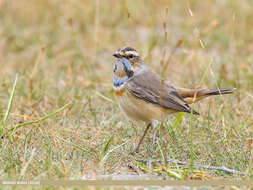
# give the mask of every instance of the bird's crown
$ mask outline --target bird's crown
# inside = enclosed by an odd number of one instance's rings
[[[130,59],[134,58],[139,57],[139,55],[137,51],[133,48],[128,46],[124,46],[124,47],[118,49],[113,55],[114,56],[117,58],[123,58]]]

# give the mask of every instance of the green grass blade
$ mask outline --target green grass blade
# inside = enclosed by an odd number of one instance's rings
[[[183,178],[182,174],[181,176],[180,173],[177,172],[169,169],[166,169],[166,174],[171,177],[175,178],[179,180],[182,180]]]
[[[84,152],[88,152],[88,150],[79,145],[74,143],[70,141],[68,141],[62,138],[56,136],[56,138],[62,141],[71,145],[77,149],[78,149]]]
[[[167,166],[167,158],[166,154],[164,150],[165,150],[163,143],[158,141],[158,145],[162,158],[164,162],[164,165]]]
[[[103,158],[101,159],[100,163],[102,163],[107,159],[108,155],[117,149],[128,143],[130,140],[129,140],[125,142],[117,146],[116,146],[107,152]]]
[[[213,60],[211,60],[203,73],[203,74],[200,80],[199,84],[202,85],[203,84],[208,72],[208,70],[211,66],[213,62]]]
[[[10,96],[8,105],[4,118],[2,122],[2,130],[4,130],[6,126],[6,122],[7,123],[11,108],[12,108],[13,100],[14,100],[14,96],[15,92],[18,79],[18,75],[17,74],[13,85],[12,91]]]
[[[103,150],[102,156],[103,156],[107,153],[110,146],[111,146],[112,142],[114,136],[112,136],[108,141],[105,146]]]
[[[176,129],[182,122],[183,117],[185,113],[183,112],[181,112],[176,119],[176,121],[174,123],[174,129]]]
[[[145,170],[149,172],[155,172],[143,163],[136,160],[132,160],[136,165]],[[157,173],[156,171],[155,173]]]
[[[117,106],[117,103],[113,100],[105,96],[99,92],[95,91],[96,94],[105,100]]]
[[[70,102],[66,104],[57,110],[48,114],[45,116],[33,121],[30,121],[19,124],[10,129],[10,131],[14,132],[17,129],[21,127],[27,126],[33,124],[39,123],[53,116],[59,112],[60,112],[70,105],[73,102]]]

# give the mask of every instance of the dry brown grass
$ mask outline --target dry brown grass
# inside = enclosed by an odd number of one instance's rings
[[[112,84],[113,59],[112,54],[117,48],[126,45],[134,46],[140,52],[146,63],[160,73],[162,60],[166,59],[179,40],[183,40],[182,44],[175,52],[171,58],[164,76],[176,84],[187,87],[203,86],[212,88],[221,87],[237,87],[237,92],[233,95],[211,98],[194,106],[202,114],[198,118],[185,114],[182,121],[175,126],[176,116],[171,116],[165,126],[159,130],[162,146],[168,158],[186,161],[192,160],[196,163],[224,166],[252,174],[253,98],[253,55],[253,32],[252,27],[253,13],[251,1],[169,1],[163,0],[149,1],[120,1],[40,0],[34,1],[20,0],[16,1],[2,0],[0,4],[0,50],[1,54],[0,85],[0,111],[4,117],[15,76],[18,72],[19,77],[11,113],[4,132],[17,124],[38,119],[72,101],[71,106],[42,122],[17,129],[14,134],[3,136],[0,145],[0,179],[31,179],[80,178],[85,175],[92,174],[124,173],[129,164],[133,164],[140,173],[141,171],[129,158],[129,154],[136,144],[144,129],[133,125],[126,120],[116,105],[102,97],[106,97],[113,101]],[[148,157],[151,138],[147,138],[140,154],[135,157]],[[153,151],[155,158],[162,159],[158,145]],[[215,173],[211,172],[211,176],[229,176],[219,172]],[[31,157],[33,149],[35,152],[27,168],[23,168]],[[193,173],[183,173],[184,178],[191,177]]]

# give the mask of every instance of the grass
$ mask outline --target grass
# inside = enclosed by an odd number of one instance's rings
[[[128,1],[116,2],[111,0],[105,1],[77,1],[42,0],[34,2],[22,0],[14,1],[5,1],[0,2],[0,34],[1,38],[0,49],[1,54],[0,85],[0,112],[3,136],[0,142],[0,179],[80,179],[84,176],[111,174],[122,174],[135,171],[140,175],[147,172],[158,173],[167,178],[186,179],[243,178],[243,176],[230,175],[223,172],[203,170],[167,163],[167,165],[156,164],[152,170],[146,165],[137,162],[138,157],[148,159],[150,150],[155,158],[162,160],[175,159],[198,164],[223,166],[244,172],[252,176],[253,160],[253,103],[253,69],[252,55],[253,43],[252,19],[253,15],[251,0],[237,1],[171,1],[162,0],[152,1]],[[112,53],[118,48],[126,44],[135,47],[143,57],[144,61],[167,79],[178,85],[191,88],[198,86],[214,88],[219,87],[236,87],[237,91],[231,95],[207,99],[193,106],[201,115],[197,117],[186,114],[171,115],[165,123],[158,128],[160,138],[151,151],[152,132],[148,134],[140,153],[131,158],[129,155],[136,145],[145,128],[140,125],[135,125],[128,121],[120,111],[114,99],[112,87],[113,61]],[[13,134],[8,132],[14,128]],[[18,80],[13,81],[18,74]]]

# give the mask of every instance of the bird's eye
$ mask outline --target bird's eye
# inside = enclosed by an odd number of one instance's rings
[[[132,59],[134,57],[131,53],[128,57],[128,58]]]

